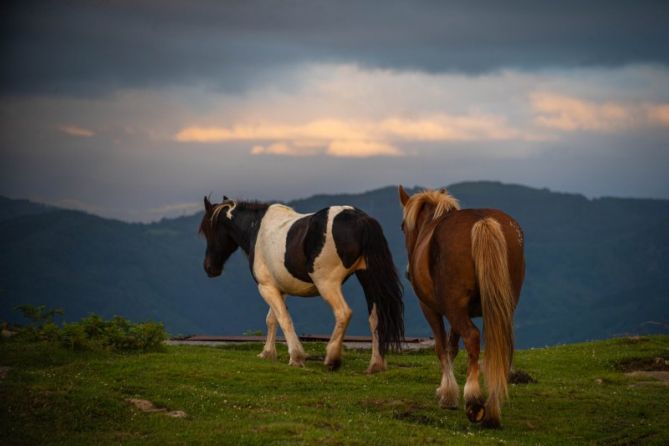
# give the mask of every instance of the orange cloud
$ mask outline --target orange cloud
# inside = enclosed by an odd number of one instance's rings
[[[322,151],[322,148],[317,146],[308,146],[284,142],[278,142],[266,146],[258,145],[253,146],[251,150],[251,155],[261,155],[266,154],[290,156],[308,156],[315,155]]]
[[[174,140],[181,142],[212,143],[235,141],[274,141],[268,145],[256,145],[252,147],[251,154],[270,154],[300,156],[312,155],[324,152],[331,156],[350,157],[397,156],[403,153],[392,142],[407,141],[441,141],[445,142],[487,140],[532,139],[532,135],[527,135],[508,126],[503,118],[492,116],[478,115],[456,116],[442,114],[419,119],[390,118],[377,121],[361,121],[357,122],[332,119],[324,119],[296,125],[269,124],[247,125],[237,125],[229,128],[223,127],[186,127],[174,135]]]
[[[404,153],[397,148],[387,143],[372,141],[348,140],[338,140],[332,142],[328,147],[326,153],[329,155],[337,157],[361,157],[384,156],[402,156]]]
[[[524,139],[525,135],[518,131],[507,126],[505,120],[499,117],[483,115],[463,116],[437,115],[430,118],[421,120],[389,119],[382,121],[379,126],[379,131],[390,136],[407,140],[430,141],[459,141]]]
[[[231,128],[217,127],[188,127],[180,131],[175,135],[174,140],[181,142],[189,142],[210,143],[232,141],[257,140],[329,140],[336,136],[347,139],[355,139],[363,136],[355,125],[337,120],[319,120],[301,125],[278,125],[274,124],[248,125],[239,125]]]
[[[66,125],[57,128],[62,132],[71,136],[80,137],[91,137],[95,135],[94,131],[83,128],[73,125]]]
[[[646,108],[647,112],[647,116],[650,121],[658,124],[664,126],[669,126],[669,104],[663,104],[659,105],[648,105]]]
[[[611,132],[632,128],[656,125],[669,126],[669,104],[657,104],[621,103],[609,102],[599,103],[546,92],[532,94],[531,99],[533,109],[536,114],[534,122],[538,125],[568,132],[579,131],[588,131]]]
[[[400,150],[389,144],[376,141],[352,140],[336,140],[327,144],[315,143],[312,141],[277,142],[266,146],[260,145],[253,146],[251,150],[251,154],[256,155],[266,155],[264,154],[291,156],[312,156],[325,153],[324,154],[336,157],[351,157],[360,158],[378,156],[402,156],[403,154]]]

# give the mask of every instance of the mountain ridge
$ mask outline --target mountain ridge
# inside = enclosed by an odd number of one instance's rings
[[[4,305],[0,305],[0,319],[18,321],[18,315],[10,308],[24,302],[65,308],[66,319],[76,319],[93,311],[107,317],[117,313],[134,320],[149,319],[163,320],[172,333],[240,334],[246,331],[265,330],[266,305],[257,293],[244,256],[236,252],[226,266],[226,273],[216,281],[207,278],[202,269],[204,241],[196,235],[201,213],[146,223],[129,223],[100,217],[80,211],[65,210],[19,200],[0,199],[0,291]],[[581,195],[493,182],[466,182],[447,186],[464,207],[498,207],[518,219],[526,234],[527,277],[515,320],[519,346],[533,346],[599,338],[631,331],[653,331],[642,323],[650,320],[669,321],[668,305],[669,287],[662,278],[669,276],[669,236],[664,228],[669,227],[669,200],[603,197],[591,199]],[[400,227],[401,212],[395,187],[390,186],[355,194],[321,194],[286,203],[301,212],[312,212],[332,204],[354,204],[381,222],[399,271],[407,262]],[[328,306],[320,299],[288,299],[298,333],[329,333],[334,322]],[[356,280],[345,283],[344,292],[355,314],[348,334],[368,334],[364,298]],[[407,335],[430,335],[408,282],[404,281]]]

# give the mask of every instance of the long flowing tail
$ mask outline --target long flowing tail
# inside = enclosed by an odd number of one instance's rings
[[[513,354],[513,315],[515,307],[507,259],[507,244],[500,225],[494,218],[485,218],[475,223],[472,228],[472,253],[480,292],[484,325],[485,351],[484,372],[489,394],[485,416],[499,420],[501,403],[508,395],[507,381]]]
[[[402,297],[403,289],[397,274],[387,242],[380,225],[375,219],[366,216],[362,233],[362,246],[366,264],[366,269],[357,271],[356,275],[364,291],[370,313],[375,303],[378,320],[379,350],[382,355],[389,350],[400,350],[404,338],[403,303]]]

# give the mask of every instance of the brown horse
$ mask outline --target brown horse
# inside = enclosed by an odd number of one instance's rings
[[[409,261],[408,273],[422,310],[434,334],[436,352],[442,367],[442,381],[436,392],[442,407],[457,408],[459,392],[453,371],[453,365],[461,336],[469,356],[466,383],[464,387],[465,411],[471,422],[483,422],[485,427],[500,427],[501,403],[508,394],[507,381],[513,354],[513,314],[518,301],[524,275],[523,233],[518,223],[504,212],[492,209],[470,209],[460,210],[458,201],[444,190],[429,190],[409,196],[400,184],[399,193],[404,218],[402,224]],[[484,377],[488,388],[488,399],[484,406],[478,377],[479,369],[480,335],[471,318],[483,316],[485,343]],[[444,315],[448,320],[451,328],[447,337],[443,322]]]

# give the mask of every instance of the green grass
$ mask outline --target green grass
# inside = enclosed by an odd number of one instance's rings
[[[73,353],[47,344],[0,341],[0,365],[13,367],[6,378],[0,381],[0,444],[259,444],[357,444],[362,445],[429,444],[669,444],[669,385],[627,377],[615,368],[618,361],[634,358],[669,357],[669,335],[638,340],[620,339],[516,352],[515,365],[539,380],[537,384],[511,385],[509,402],[504,406],[502,430],[487,430],[468,422],[463,411],[440,410],[433,394],[441,375],[433,351],[390,355],[388,372],[368,377],[364,374],[370,353],[346,350],[342,370],[328,373],[318,361],[309,361],[304,369],[289,368],[285,348],[279,350],[280,361],[274,363],[256,358],[260,344],[221,348],[183,346],[167,348],[165,353],[127,354],[93,352]],[[127,398],[144,398],[170,410],[186,410],[188,418],[173,419],[162,413],[143,413],[126,402]],[[456,378],[464,384],[465,356],[461,351],[457,361]],[[324,345],[306,344],[308,354],[323,355]]]

